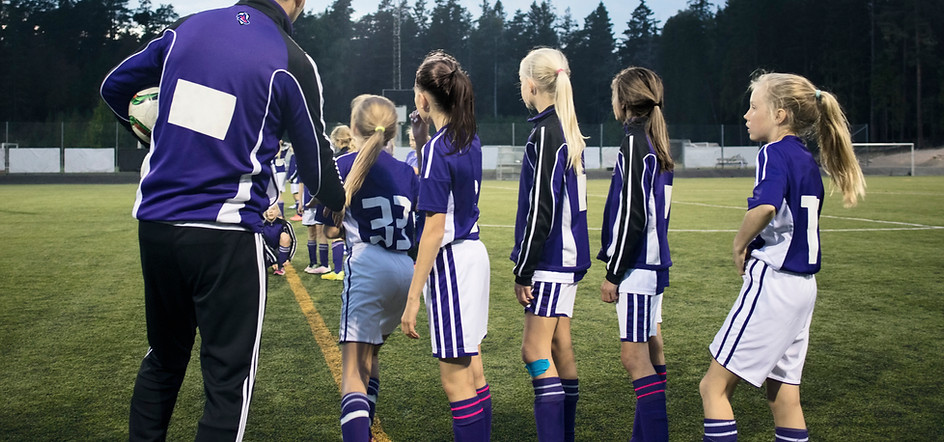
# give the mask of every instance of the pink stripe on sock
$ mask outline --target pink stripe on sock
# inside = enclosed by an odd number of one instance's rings
[[[660,384],[664,384],[666,382],[664,381],[659,381],[654,383],[653,383],[643,386],[636,388],[635,387],[635,391],[640,391],[638,390],[644,389],[650,387],[654,385]]]
[[[484,398],[476,400],[476,401],[469,404],[458,407],[452,408],[450,409],[453,411],[464,409],[475,405],[479,404]]]
[[[469,418],[484,412],[482,408],[477,411],[464,416],[453,416],[453,420],[454,418],[456,420]]]
[[[658,393],[666,391],[664,389],[662,390],[658,390],[647,393],[646,394],[638,395],[637,398],[638,399],[645,397],[649,395],[655,394]]]

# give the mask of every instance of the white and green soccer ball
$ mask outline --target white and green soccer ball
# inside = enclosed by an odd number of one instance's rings
[[[140,91],[133,96],[129,104],[129,119],[133,133],[140,139],[142,143],[150,145],[151,140],[151,133],[157,119],[158,113],[158,102],[159,88],[155,87],[151,87]]]

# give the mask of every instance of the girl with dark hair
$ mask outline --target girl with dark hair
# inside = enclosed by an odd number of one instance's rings
[[[412,115],[412,129],[418,145],[422,145],[417,206],[419,247],[408,299],[401,320],[401,329],[410,338],[420,338],[415,328],[420,296],[424,289],[433,355],[439,359],[441,381],[452,410],[455,441],[489,440],[491,424],[491,398],[481,359],[480,344],[487,332],[490,271],[488,253],[479,238],[478,202],[482,176],[482,152],[476,129],[473,92],[470,79],[453,56],[437,51],[428,55],[417,70],[414,91],[417,111]],[[426,136],[429,124],[433,124],[438,130],[427,143]]]

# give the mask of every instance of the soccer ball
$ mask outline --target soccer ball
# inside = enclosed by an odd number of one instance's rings
[[[157,119],[158,113],[158,102],[159,88],[155,87],[151,87],[140,91],[133,96],[129,104],[129,119],[133,133],[140,139],[142,143],[149,145],[151,140],[151,132]]]

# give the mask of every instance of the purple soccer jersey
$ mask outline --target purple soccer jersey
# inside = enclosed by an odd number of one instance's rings
[[[357,243],[374,244],[389,250],[406,251],[412,246],[414,239],[414,225],[412,213],[417,193],[417,177],[412,168],[405,163],[397,160],[387,152],[381,150],[375,163],[366,175],[359,191],[352,196],[351,204],[346,210],[343,222],[348,248]],[[358,152],[344,154],[336,159],[341,178],[345,180],[350,173]],[[324,216],[323,211],[318,211],[315,219],[329,225],[333,225],[333,221]]]
[[[773,219],[750,244],[751,255],[776,269],[805,274],[815,274],[820,268],[819,226],[818,222],[824,195],[824,188],[819,169],[812,155],[798,137],[786,136],[782,140],[763,146],[758,153],[756,178],[753,196],[748,199],[748,208],[752,209],[761,205],[771,205],[777,209]]]
[[[478,204],[482,175],[482,157],[481,142],[476,134],[471,144],[455,153],[450,153],[453,148],[450,141],[444,136],[447,125],[440,129],[423,148],[423,160],[420,173],[417,211],[443,213],[447,216],[442,246],[457,240],[468,239],[477,240],[479,236],[479,228],[477,224],[479,213]],[[422,224],[417,228],[417,239],[422,236]]]
[[[558,116],[553,106],[528,120],[535,124],[525,149],[520,177],[517,215],[515,227],[515,244],[510,257],[515,262],[514,271],[517,284],[531,285],[534,272],[538,270],[574,274],[572,283],[579,281],[591,264],[587,223],[586,190],[586,174],[577,175],[575,168],[568,167],[569,151]]]
[[[626,126],[626,131],[614,169],[603,215],[602,246],[597,258],[607,263],[606,280],[618,285],[629,268],[665,271],[672,265],[667,237],[673,178],[672,172],[661,171],[651,142],[645,133],[645,119],[635,119]],[[666,280],[659,285],[667,285]]]

